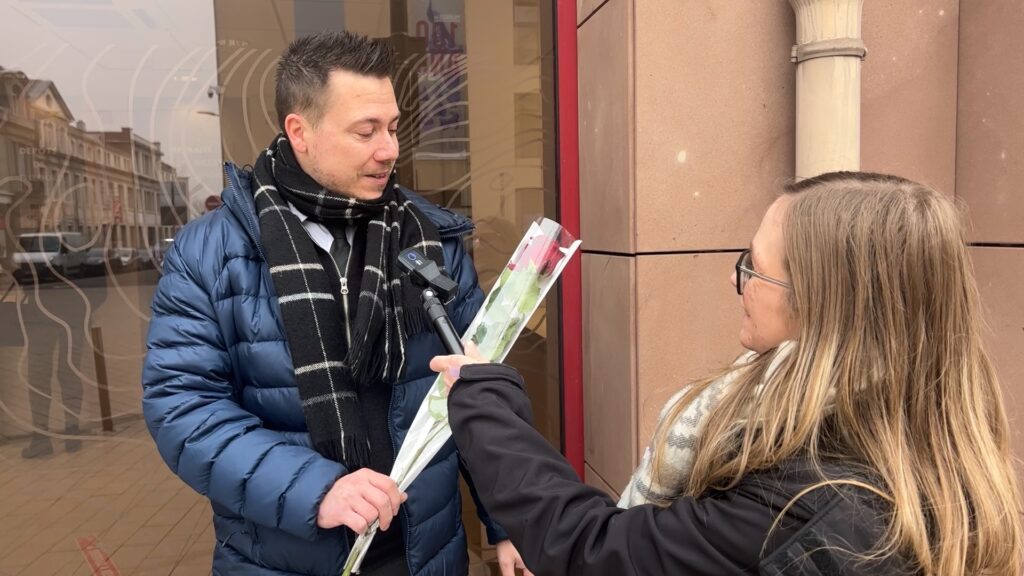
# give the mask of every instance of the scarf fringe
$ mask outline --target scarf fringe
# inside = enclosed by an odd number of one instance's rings
[[[421,296],[423,289],[416,286],[406,277],[402,281],[401,286],[403,297],[403,313],[401,319],[406,336],[410,337],[419,333],[429,331],[433,332],[433,327],[422,303]]]
[[[410,336],[423,332],[429,331],[433,331],[433,326],[425,312],[421,308],[404,313],[403,322],[405,333]]]
[[[358,437],[346,433],[340,440],[336,439],[318,441],[315,446],[317,451],[326,457],[343,464],[352,472],[370,465],[370,446],[365,436]]]
[[[402,356],[398,356],[399,362],[392,358],[392,365],[388,366],[388,359],[385,354],[353,346],[348,353],[346,361],[356,382],[368,382],[375,378],[380,378],[393,385],[402,377],[404,370],[399,370]],[[402,296],[401,300],[402,312],[398,319],[402,332],[400,339],[403,344],[412,336],[425,332],[433,332],[433,326],[422,304],[420,297],[423,289],[413,285],[406,276],[401,283]],[[354,342],[364,341],[367,334],[359,329],[352,337]],[[388,325],[393,330],[400,327],[391,319],[387,319]]]
[[[377,351],[370,349],[353,347],[350,351],[347,362],[351,368],[352,377],[357,382],[371,382],[374,378],[379,378],[389,385],[397,382],[399,375],[385,373],[385,369],[388,359],[386,354],[382,351]],[[357,332],[354,336],[354,340],[363,336]]]

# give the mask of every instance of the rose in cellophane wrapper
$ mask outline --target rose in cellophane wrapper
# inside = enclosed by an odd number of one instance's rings
[[[463,343],[474,342],[481,357],[494,362],[502,361],[580,244],[556,222],[545,218],[533,223],[506,265],[462,339]],[[406,490],[452,435],[448,424],[447,391],[443,378],[438,376],[421,405],[398,453],[390,476],[402,491]],[[356,574],[378,528],[376,522],[357,538],[346,561],[343,575]]]

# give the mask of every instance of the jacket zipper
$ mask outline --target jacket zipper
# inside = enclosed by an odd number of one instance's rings
[[[349,308],[347,296],[349,292],[347,277],[347,273],[351,262],[351,248],[346,256],[345,269],[344,274],[333,257],[329,257],[334,266],[339,277],[340,285],[340,290],[344,321],[346,341],[348,347],[352,346],[349,316]]]
[[[413,574],[411,564],[410,553],[411,527],[405,507],[405,504],[399,508],[399,521],[405,523],[405,536],[404,543],[406,564],[409,575]],[[393,420],[392,415],[395,390],[393,385],[389,399],[387,420],[389,437],[392,443],[393,459],[397,456],[398,448],[392,431],[393,427]],[[393,460],[392,466],[395,465]]]
[[[249,232],[255,243],[257,249],[262,259],[266,262],[266,257],[263,251],[258,232],[258,227],[254,221],[252,215],[246,210],[242,210]],[[226,162],[223,167],[227,184],[227,191],[234,193],[241,191],[236,189],[234,182],[235,179],[232,174]]]
[[[394,461],[397,457],[399,449],[393,431],[394,426],[393,421],[394,397],[397,386],[402,385],[401,382],[392,387],[389,397],[387,417],[388,432],[392,447],[392,469],[394,466]],[[411,546],[411,525],[405,505],[403,504],[399,510],[399,521],[404,522],[405,528],[405,534],[404,543],[406,566],[410,575],[414,574],[412,569],[410,552]]]

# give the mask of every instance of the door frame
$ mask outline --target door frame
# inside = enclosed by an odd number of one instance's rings
[[[559,219],[563,227],[576,238],[580,237],[579,159],[577,40],[577,0],[556,0],[555,52],[556,56],[556,93]],[[563,270],[560,285],[560,305],[562,412],[562,447],[564,455],[582,479],[584,475],[584,436],[581,257],[581,251]]]

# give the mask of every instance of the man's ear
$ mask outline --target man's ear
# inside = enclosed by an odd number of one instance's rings
[[[305,154],[308,150],[309,144],[306,139],[309,134],[311,129],[306,119],[300,115],[295,113],[291,113],[286,116],[284,124],[285,135],[289,140],[293,150],[298,154]]]

